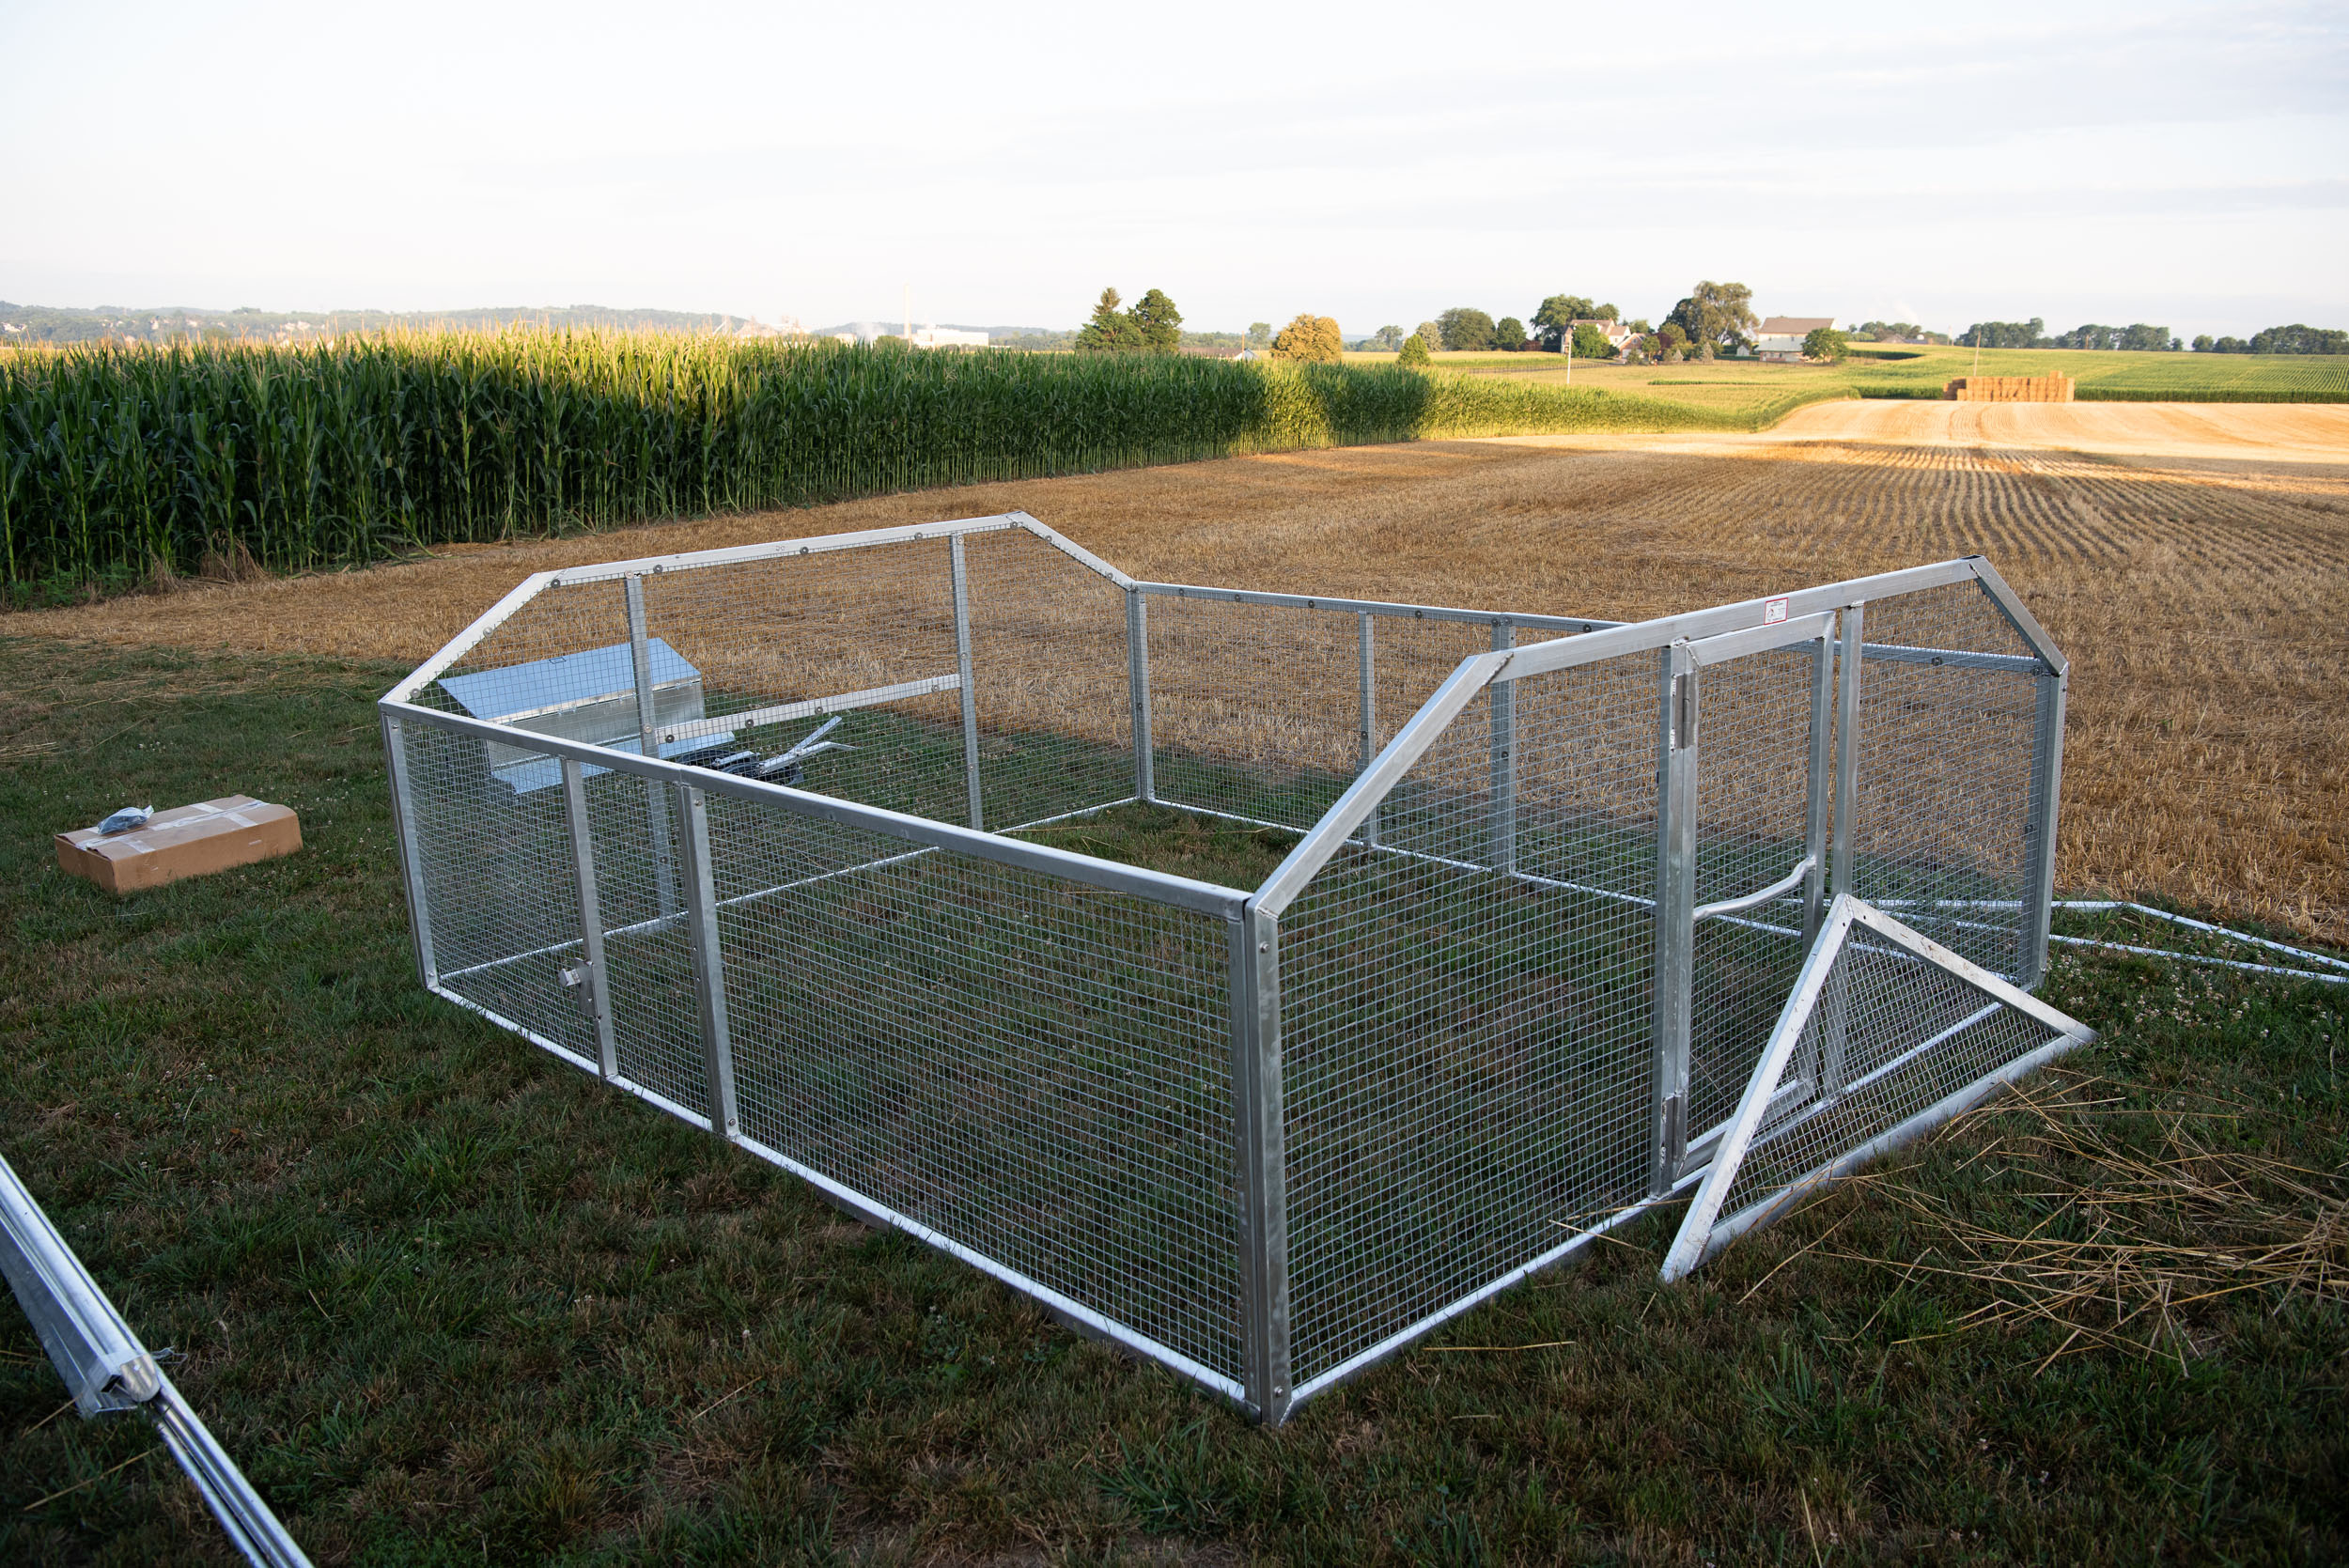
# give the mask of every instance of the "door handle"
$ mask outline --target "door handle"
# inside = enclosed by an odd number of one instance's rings
[[[1771,901],[1797,889],[1817,863],[1815,857],[1806,855],[1781,879],[1750,893],[1697,907],[1691,914],[1691,923],[1714,917],[1742,912]]]

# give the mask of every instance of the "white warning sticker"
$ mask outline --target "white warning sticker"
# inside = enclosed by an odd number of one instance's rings
[[[1766,599],[1764,621],[1766,625],[1781,623],[1788,618],[1789,596],[1781,596]]]

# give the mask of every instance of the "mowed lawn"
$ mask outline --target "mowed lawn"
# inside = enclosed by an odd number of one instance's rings
[[[796,1183],[421,992],[409,957],[372,704],[392,667],[283,655],[198,654],[13,639],[0,644],[0,1148],[312,1555],[322,1562],[2076,1562],[2327,1560],[2349,1554],[2349,1241],[2341,988],[2114,958],[2059,963],[2049,995],[2107,1032],[2066,1071],[1735,1249],[1687,1286],[1657,1285],[1662,1222],[1596,1246],[1268,1433],[1170,1375],[1073,1335],[969,1268],[847,1220]],[[14,1308],[0,1311],[0,1561],[106,1563],[223,1560],[220,1537],[141,1418],[82,1422]],[[173,804],[241,789],[299,808],[308,844],[299,856],[117,901],[56,871],[48,836],[127,802]],[[1180,825],[1088,845],[1141,860],[1165,848],[1245,875],[1252,850]]]

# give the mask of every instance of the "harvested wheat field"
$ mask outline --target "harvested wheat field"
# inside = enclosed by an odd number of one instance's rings
[[[2349,937],[2349,706],[2339,695],[2349,639],[2349,410],[2294,406],[1843,404],[1812,407],[1763,436],[1521,438],[1332,450],[907,494],[806,510],[722,517],[596,536],[456,550],[428,560],[311,579],[212,585],[66,610],[0,615],[0,634],[420,660],[529,572],[560,565],[1023,508],[1132,572],[1164,579],[1629,619],[1980,551],[2016,586],[2074,659],[2059,880],[2064,891],[2164,894],[2340,942]]]

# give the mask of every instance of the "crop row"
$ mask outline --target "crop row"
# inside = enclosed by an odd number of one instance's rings
[[[1752,419],[1603,391],[1534,387],[1379,366],[1268,365],[1182,357],[925,353],[840,345],[795,346],[644,334],[519,333],[373,337],[295,349],[230,344],[0,352],[0,581],[12,590],[192,571],[247,558],[278,572],[360,563],[434,545],[719,511],[812,504],[872,493],[1345,443],[1556,430],[1749,427]]]

